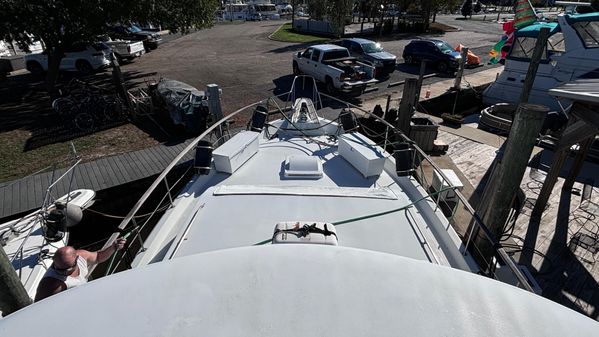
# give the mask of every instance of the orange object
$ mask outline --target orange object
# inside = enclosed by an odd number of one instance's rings
[[[479,57],[472,52],[473,51],[468,50],[466,64],[472,66],[481,64],[480,63],[480,57]],[[455,50],[458,52],[462,52],[461,51],[464,46],[460,44],[458,46]]]

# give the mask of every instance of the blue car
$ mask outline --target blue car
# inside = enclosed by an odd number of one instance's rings
[[[420,40],[413,40],[405,47],[402,55],[405,63],[408,64],[420,63],[422,60],[426,60],[429,65],[434,65],[439,72],[453,72],[459,67],[459,63],[461,59],[460,53],[455,51],[447,42],[441,40],[425,39]]]

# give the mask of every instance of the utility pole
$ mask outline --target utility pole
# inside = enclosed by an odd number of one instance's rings
[[[547,40],[549,35],[549,28],[544,27],[540,29],[539,36],[536,43],[523,86],[519,102],[524,103],[528,102],[529,97],[532,89],[540,61],[545,53],[546,49]]]
[[[0,288],[2,292],[0,296],[0,308],[3,316],[10,314],[28,305],[32,302],[22,284],[20,279],[17,275],[13,266],[3,248],[0,247]]]
[[[411,118],[414,110],[415,100],[417,88],[417,78],[409,78],[405,80],[404,88],[400,104],[398,120],[398,127],[406,136],[409,135]]]

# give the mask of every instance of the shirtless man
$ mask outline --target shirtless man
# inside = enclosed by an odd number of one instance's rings
[[[63,247],[57,250],[53,257],[53,264],[46,272],[43,277],[38,286],[35,298],[35,302],[70,288],[83,284],[87,282],[88,267],[95,264],[101,263],[109,259],[114,252],[123,248],[126,241],[125,239],[117,239],[112,245],[100,251],[92,252],[85,250],[76,250],[70,246]]]

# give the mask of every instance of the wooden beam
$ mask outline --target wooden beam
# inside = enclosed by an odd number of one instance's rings
[[[398,127],[405,135],[409,135],[411,117],[414,110],[417,87],[417,78],[408,78],[405,82],[402,96],[400,104],[398,119]]]
[[[575,102],[569,112],[578,118],[581,119],[599,129],[599,106],[595,105],[586,104],[578,102]]]
[[[563,148],[555,152],[551,167],[546,177],[531,214],[531,218],[536,219],[540,219],[550,197],[554,186],[557,181],[560,172],[567,157],[568,153],[568,148]]]
[[[578,143],[590,137],[595,135],[599,130],[593,126],[582,120],[577,120],[569,125],[564,132],[563,132],[558,145],[558,150],[567,149],[573,145]]]
[[[581,142],[579,149],[569,173],[567,178],[562,187],[562,191],[567,191],[571,190],[575,181],[578,176],[583,165],[588,152],[596,136],[594,135]]]

